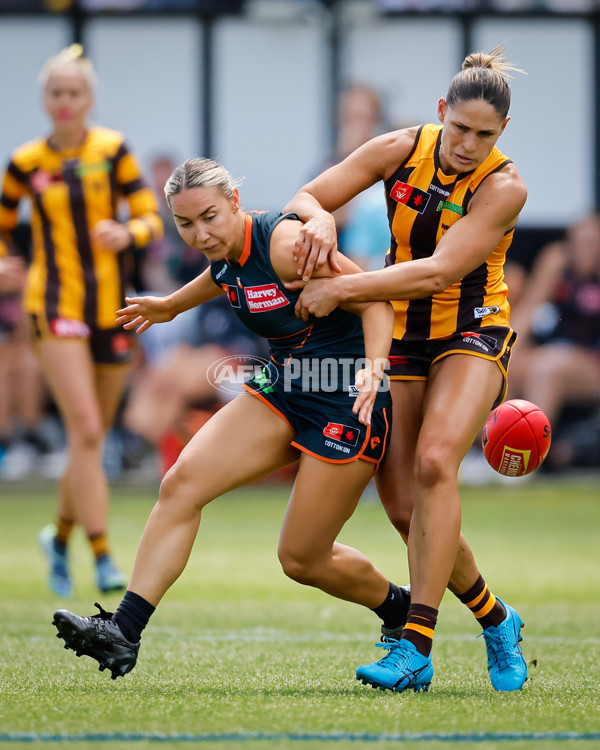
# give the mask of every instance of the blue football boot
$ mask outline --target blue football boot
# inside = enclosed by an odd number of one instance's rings
[[[42,551],[46,558],[49,564],[49,572],[48,583],[50,590],[62,597],[70,597],[72,594],[72,581],[68,569],[68,561],[66,551],[62,552],[57,551],[55,543],[56,533],[56,528],[53,524],[49,524],[42,529],[38,535],[38,541]]]
[[[101,592],[106,593],[114,591],[124,590],[127,584],[127,580],[124,575],[115,565],[111,558],[107,555],[96,559],[96,582],[98,587]]]
[[[410,688],[416,692],[428,690],[434,673],[431,658],[421,655],[412,643],[406,639],[400,640],[390,639],[375,645],[388,650],[387,654],[379,661],[358,667],[355,677],[365,684],[369,684],[376,688],[401,692]]]
[[[497,599],[504,607],[507,613],[504,621],[497,626],[485,628],[482,633],[485,640],[487,650],[489,675],[494,689],[498,691],[512,691],[521,689],[527,678],[527,666],[519,643],[522,639],[520,629],[525,625],[515,609]]]

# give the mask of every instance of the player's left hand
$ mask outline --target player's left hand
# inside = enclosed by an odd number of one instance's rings
[[[307,282],[299,281],[286,282],[285,285],[287,289],[292,289],[304,288],[295,305],[295,313],[297,317],[303,319],[305,322],[309,320],[309,316],[323,317],[330,314],[339,304],[339,299],[336,295],[336,290],[335,279],[328,278],[324,279],[312,279]]]
[[[117,325],[122,325],[126,330],[131,330],[135,329],[138,334],[142,333],[155,323],[168,322],[172,320],[175,316],[169,306],[169,299],[166,297],[145,296],[141,297],[125,297],[127,306],[116,311],[117,318],[116,321]]]
[[[303,224],[299,230],[293,251],[293,258],[297,265],[298,276],[304,281],[309,281],[314,270],[320,270],[328,261],[335,271],[342,272],[337,260],[337,237],[335,221],[330,213],[322,212],[320,216],[316,216]]]
[[[92,230],[91,235],[93,240],[105,248],[115,252],[119,252],[130,246],[132,242],[132,236],[130,231],[126,225],[111,219],[105,219],[96,223]]]
[[[354,414],[358,414],[359,422],[366,425],[370,425],[372,412],[376,397],[383,377],[383,372],[388,360],[382,360],[368,365],[356,373],[355,384],[360,393],[356,396],[352,409]]]

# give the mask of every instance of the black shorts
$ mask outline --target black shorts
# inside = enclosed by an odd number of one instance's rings
[[[387,450],[392,417],[391,400],[388,390],[381,392],[377,397],[371,417],[371,425],[363,425],[352,411],[355,395],[351,390],[340,390],[329,392],[302,390],[299,384],[289,388],[290,382],[283,377],[283,368],[270,362],[260,378],[253,378],[245,384],[244,388],[262,401],[285,421],[295,433],[291,444],[303,452],[327,462],[336,463],[345,463],[360,459],[374,463],[377,469]]]
[[[79,339],[88,341],[92,359],[96,365],[122,365],[131,362],[135,349],[135,333],[120,327],[104,329],[89,326],[85,323],[76,319],[54,318],[49,320],[45,316],[31,313],[28,317],[30,338],[34,345],[42,341],[51,340]]]
[[[507,372],[512,349],[518,336],[510,327],[498,326],[490,326],[476,332],[470,331],[458,332],[449,338],[414,341],[393,340],[389,355],[390,367],[388,373],[390,380],[427,380],[431,366],[443,358],[453,354],[464,354],[482,357],[497,362],[503,377],[503,385],[500,393],[494,404],[493,409],[505,399],[507,387]]]

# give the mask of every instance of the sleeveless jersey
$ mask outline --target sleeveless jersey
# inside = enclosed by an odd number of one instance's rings
[[[132,249],[144,247],[151,240],[161,236],[163,230],[155,195],[144,182],[136,159],[128,149],[120,132],[94,126],[89,130],[83,143],[78,148],[60,151],[52,147],[46,139],[41,138],[23,145],[14,152],[4,176],[0,201],[0,231],[10,234],[17,224],[19,202],[26,197],[30,198],[33,254],[24,301],[25,311],[51,319],[61,318],[78,320],[98,329],[115,327],[115,310],[122,306],[126,289],[134,269]],[[131,248],[117,253],[99,246],[92,239],[91,230],[99,220],[118,218],[122,200],[127,200],[130,219],[126,222],[132,238]]]
[[[223,288],[227,294],[232,308],[247,328],[268,340],[273,358],[278,364],[284,364],[288,356],[299,358],[311,356],[364,358],[364,342],[361,319],[353,313],[337,308],[328,316],[314,319],[309,323],[297,318],[294,312],[294,307],[301,291],[286,290],[273,268],[270,259],[270,242],[273,229],[282,220],[299,218],[294,214],[283,214],[279,212],[245,213],[245,240],[242,254],[238,262],[232,262],[226,259],[211,262],[211,275],[215,283]]]
[[[391,245],[386,257],[386,266],[431,256],[444,233],[467,213],[470,200],[485,178],[512,162],[495,147],[485,161],[473,171],[447,176],[441,169],[439,157],[442,127],[428,124],[419,128],[412,151],[408,157],[385,183],[388,217],[391,233]],[[421,340],[445,338],[458,331],[475,331],[490,326],[509,326],[509,307],[503,269],[507,250],[512,241],[514,229],[510,229],[483,264],[439,294],[420,299],[392,302],[395,310],[394,340]]]

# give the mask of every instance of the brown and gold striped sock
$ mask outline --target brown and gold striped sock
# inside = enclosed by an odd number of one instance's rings
[[[437,620],[438,610],[429,606],[417,603],[411,603],[408,613],[407,621],[402,632],[401,639],[409,640],[422,655],[429,656],[431,651],[435,627]]]
[[[496,627],[506,618],[506,611],[503,605],[488,588],[481,574],[474,585],[467,591],[464,594],[458,595],[459,600],[463,603],[471,610],[483,629],[487,628],[491,626]]]
[[[102,557],[109,556],[109,549],[107,535],[104,533],[99,533],[97,534],[93,534],[88,537],[95,559],[97,560]]]
[[[72,531],[75,525],[74,520],[71,520],[58,516],[56,526],[57,531],[54,542],[56,551],[64,552]]]

